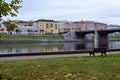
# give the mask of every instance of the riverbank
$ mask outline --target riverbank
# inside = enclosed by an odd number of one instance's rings
[[[69,42],[81,42],[90,41],[94,41],[92,40],[64,40],[64,37],[61,35],[56,35],[58,34],[54,35],[2,35],[2,37],[0,39],[0,44],[22,44],[37,43],[54,43]],[[119,41],[120,40],[120,36],[109,36],[109,40],[112,41]]]
[[[116,54],[112,55],[111,54],[106,56],[90,57],[82,57],[76,56],[66,57],[60,58],[62,57],[56,58],[49,58],[51,57],[44,59],[26,60],[18,61],[6,61],[0,62],[0,77],[1,79],[14,80],[12,79],[19,80],[39,80],[37,79],[44,80],[80,80],[78,79],[85,80],[119,80],[120,78],[120,72],[119,68],[120,64],[120,54]]]
[[[45,56],[49,58],[49,56],[53,57],[57,56],[55,57],[61,57],[62,54],[64,58],[65,54],[67,56],[71,55],[72,56],[76,56],[74,55],[81,56],[89,56],[89,51],[91,50],[77,50],[75,51],[67,51],[53,52],[42,52],[28,53],[19,53],[13,54],[15,53],[3,53],[5,54],[0,53],[0,61],[4,60],[3,61],[5,60],[3,59],[10,60],[8,59],[13,60],[15,59],[15,61],[17,56],[18,57],[21,57],[19,59],[17,57],[17,59],[18,61],[20,59],[21,61],[23,56],[24,59],[32,59],[30,58],[34,59],[36,55],[37,56],[39,56],[36,58],[45,58],[42,56]],[[120,49],[107,49],[106,55],[107,53],[107,55],[110,54],[119,54],[120,53]],[[100,53],[95,53],[96,56],[100,55]],[[25,57],[27,58],[24,58]]]
[[[80,40],[0,40],[0,44],[26,44],[39,43],[55,43],[68,42],[83,42]]]
[[[0,40],[64,40],[64,37],[62,35],[56,34],[53,34],[49,35],[2,35],[0,38]],[[120,36],[109,36],[109,40],[120,40]]]
[[[55,34],[57,35],[2,35],[0,39],[1,40],[64,40],[63,36],[59,35]]]

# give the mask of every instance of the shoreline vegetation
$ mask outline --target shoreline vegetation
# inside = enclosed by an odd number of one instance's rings
[[[63,36],[59,35],[2,35],[0,39],[1,40],[64,40]]]
[[[57,58],[39,59],[30,60],[14,61],[6,61],[0,62],[0,78],[4,80],[119,80],[120,78],[120,54],[110,54],[106,56],[88,57],[89,56],[80,57],[69,57]]]
[[[61,35],[1,35],[0,40],[64,40],[64,37]],[[120,36],[109,36],[109,40],[120,40]]]

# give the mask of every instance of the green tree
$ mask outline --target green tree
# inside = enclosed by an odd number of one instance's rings
[[[9,35],[10,34],[15,30],[15,28],[19,27],[18,26],[9,22],[5,22],[3,23],[6,27]]]
[[[0,17],[9,15],[13,17],[13,16],[17,16],[16,13],[18,13],[19,8],[23,7],[21,5],[20,7],[20,2],[21,4],[22,0],[10,0],[9,2],[5,0],[0,0]]]
[[[28,21],[28,26],[33,26],[33,21],[29,20],[31,21]]]
[[[2,34],[4,33],[4,28],[1,28]]]
[[[18,11],[22,6],[19,4],[23,1],[21,0],[8,0],[10,1],[6,0],[0,0],[0,18],[3,16],[7,16],[8,15],[13,16],[11,17],[17,16]],[[13,30],[16,25],[14,24],[12,24],[8,23],[8,25],[5,21],[5,25],[7,26],[7,29],[9,32]],[[2,24],[1,22],[0,26],[0,28]],[[0,21],[2,20],[1,18]],[[14,27],[11,27],[12,26]]]
[[[17,29],[14,31],[18,34],[20,31],[21,30]]]

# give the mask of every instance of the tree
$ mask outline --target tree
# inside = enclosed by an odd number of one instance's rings
[[[18,34],[20,31],[21,30],[17,29],[14,31]]]
[[[0,17],[9,15],[13,17],[13,16],[17,16],[16,13],[18,13],[19,8],[23,7],[21,5],[20,7],[20,2],[21,4],[22,0],[12,0],[8,2],[9,1],[4,0],[0,0]]]
[[[22,0],[8,0],[10,1],[4,0],[0,0],[0,17],[9,15],[13,17],[18,15],[15,15],[19,12],[17,11],[23,6],[20,6],[20,2],[21,4]],[[8,32],[13,31],[15,26],[17,26],[15,24],[11,24],[7,22],[4,22],[4,24],[7,28]],[[1,18],[0,21],[2,20]],[[1,23],[0,26],[1,28]],[[12,26],[13,26],[13,27],[12,28]]]
[[[28,26],[33,26],[33,21],[29,20],[31,21],[28,21]]]
[[[32,32],[32,30],[28,29],[27,31],[30,36]]]
[[[18,26],[9,22],[5,22],[3,23],[6,27],[9,35],[10,34],[12,33],[10,32],[13,32],[15,28],[19,27]]]
[[[4,28],[1,28],[2,33],[3,35],[4,29]]]

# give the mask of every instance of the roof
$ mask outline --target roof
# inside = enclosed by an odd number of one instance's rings
[[[34,22],[37,22],[43,21],[46,22],[56,22],[58,21],[50,20],[43,19],[39,19]]]

